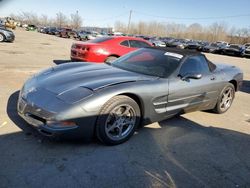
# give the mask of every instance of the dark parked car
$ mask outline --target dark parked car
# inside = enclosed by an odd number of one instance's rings
[[[166,43],[170,43],[168,42],[174,40],[173,38],[169,37],[159,37],[160,40],[164,42],[165,42],[166,46],[168,44]]]
[[[195,41],[190,41],[185,44],[185,49],[188,49],[197,50],[201,47],[200,43],[199,43]]]
[[[218,54],[222,54],[223,53],[223,49],[227,47],[223,44],[219,43],[211,43],[203,47],[201,51],[206,52]]]
[[[199,41],[198,44],[199,42],[199,47],[197,49],[198,51],[202,51],[205,46],[209,45],[209,42],[205,41]]]
[[[55,33],[57,34],[56,35],[60,37],[67,38],[75,38],[76,34],[76,32],[69,28],[62,28],[57,30],[59,31]]]
[[[222,54],[235,56],[242,57],[245,49],[244,46],[237,44],[232,44],[230,45],[228,46],[230,47],[225,48],[222,50]]]
[[[50,68],[34,76],[26,82],[20,92],[18,103],[18,113],[29,123],[35,127],[43,134],[47,136],[54,136],[59,135],[80,138],[90,139],[95,135],[103,142],[110,145],[119,144],[124,142],[130,138],[140,123],[145,124],[162,120],[173,116],[177,114],[199,110],[205,110],[212,109],[218,113],[225,113],[231,106],[235,95],[235,91],[238,91],[243,79],[243,74],[241,70],[234,66],[228,65],[217,65],[211,62],[202,54],[195,51],[151,47],[139,49],[119,58],[110,64],[76,63],[70,63]]]
[[[244,47],[246,50],[249,46],[250,48],[250,43],[246,43],[245,45],[244,43]]]
[[[168,40],[170,41],[166,42],[166,46],[169,47],[173,47],[183,49],[185,48],[186,42],[184,40],[178,39],[171,39],[173,40]]]
[[[243,56],[246,57],[250,58],[250,46],[244,50]]]
[[[2,19],[0,19],[0,27],[5,27],[5,21]]]
[[[0,42],[13,42],[15,38],[15,37],[14,33],[10,30],[9,30],[4,27],[1,27],[0,25]]]
[[[43,31],[43,33],[52,35],[56,35],[57,34],[59,30],[55,27],[46,27]]]
[[[44,31],[46,27],[38,27],[37,30],[37,32],[42,33],[44,33]]]
[[[41,29],[41,33],[48,34],[49,30],[49,27],[45,27],[42,31]]]

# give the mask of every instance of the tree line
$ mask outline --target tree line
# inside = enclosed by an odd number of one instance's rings
[[[39,26],[47,26],[64,27],[69,27],[74,29],[78,29],[82,26],[83,20],[77,11],[76,13],[72,13],[69,18],[68,16],[67,16],[61,12],[56,13],[55,17],[51,18],[50,19],[47,15],[43,14],[39,16],[37,14],[30,12],[22,12],[18,14],[10,14],[10,17],[19,22],[22,24],[31,24]]]
[[[114,25],[116,31],[124,32],[125,33],[129,32],[129,34],[148,35],[148,36],[169,37],[188,39],[202,40],[207,41],[213,42],[218,41],[226,41],[230,43],[235,43],[242,44],[250,42],[250,28],[241,28],[229,27],[228,23],[222,22],[215,22],[208,26],[203,26],[198,23],[194,23],[188,26],[184,24],[172,23],[166,23],[158,22],[154,21],[148,22],[141,21],[137,23],[131,23],[129,28],[127,24],[119,21],[116,21]]]
[[[212,24],[207,26],[203,26],[199,23],[195,23],[188,25],[176,23],[161,22],[153,21],[149,22],[141,21],[136,23],[134,22],[130,23],[129,28],[127,23],[124,23],[120,21],[116,21],[114,24],[115,31],[131,34],[143,35],[163,37],[167,37],[182,38],[199,40],[210,41],[210,42],[217,41],[226,41],[230,43],[237,43],[242,44],[250,42],[250,27],[246,28],[242,28],[230,27],[227,23],[223,22],[215,22]],[[69,27],[75,29],[79,29],[83,24],[83,20],[78,11],[68,16],[60,12],[56,13],[55,17],[51,18],[44,14],[39,16],[37,14],[30,12],[22,12],[18,14],[12,14],[9,16],[17,21],[28,24],[33,24],[39,26]]]

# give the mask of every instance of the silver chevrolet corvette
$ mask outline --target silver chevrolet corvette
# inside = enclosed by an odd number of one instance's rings
[[[37,129],[41,133],[46,136],[56,136],[76,138],[81,138],[89,140],[94,136],[104,143],[110,145],[120,144],[126,141],[133,135],[135,130],[138,126],[162,120],[178,114],[199,110],[207,110],[211,109],[218,113],[225,113],[231,106],[236,93],[242,84],[243,74],[241,70],[235,66],[219,64],[215,64],[208,60],[204,54],[187,50],[160,48],[143,48],[119,58],[110,64],[86,63],[69,63],[50,68],[35,75],[25,83],[20,92],[18,103],[18,112],[20,116]]]

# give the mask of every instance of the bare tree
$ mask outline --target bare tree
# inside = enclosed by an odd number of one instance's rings
[[[44,26],[48,26],[49,25],[49,21],[48,16],[43,14],[43,16],[42,14],[39,20],[40,20],[40,25]]]
[[[79,29],[82,25],[82,19],[80,15],[79,16],[78,12],[77,10],[75,14],[71,14],[71,27],[75,29]]]
[[[188,26],[186,31],[187,35],[187,38],[191,38],[191,39],[193,38],[200,39],[202,38],[201,35],[203,29],[201,25],[198,23],[194,23]]]
[[[38,16],[35,13],[31,12],[21,12],[21,13],[17,15],[18,14],[12,14],[9,16],[13,18],[17,21],[19,21],[23,23],[30,24],[38,24],[39,22]]]
[[[227,36],[227,25],[223,22],[220,23],[216,22],[214,23],[210,26],[210,30],[212,34],[213,38],[212,40],[214,41],[221,40],[226,40]]]
[[[116,21],[114,25],[115,30],[120,32],[124,32],[125,33],[127,29],[127,28],[126,24],[119,21]]]
[[[58,12],[56,15],[55,23],[57,27],[61,27],[60,28],[67,25],[68,21],[67,20],[67,16],[62,13],[63,12]]]
[[[146,28],[146,23],[141,21],[138,23],[138,34],[143,34],[145,32]]]

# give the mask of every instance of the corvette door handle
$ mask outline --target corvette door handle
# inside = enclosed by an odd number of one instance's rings
[[[211,80],[215,80],[216,78],[214,76],[209,79]]]

